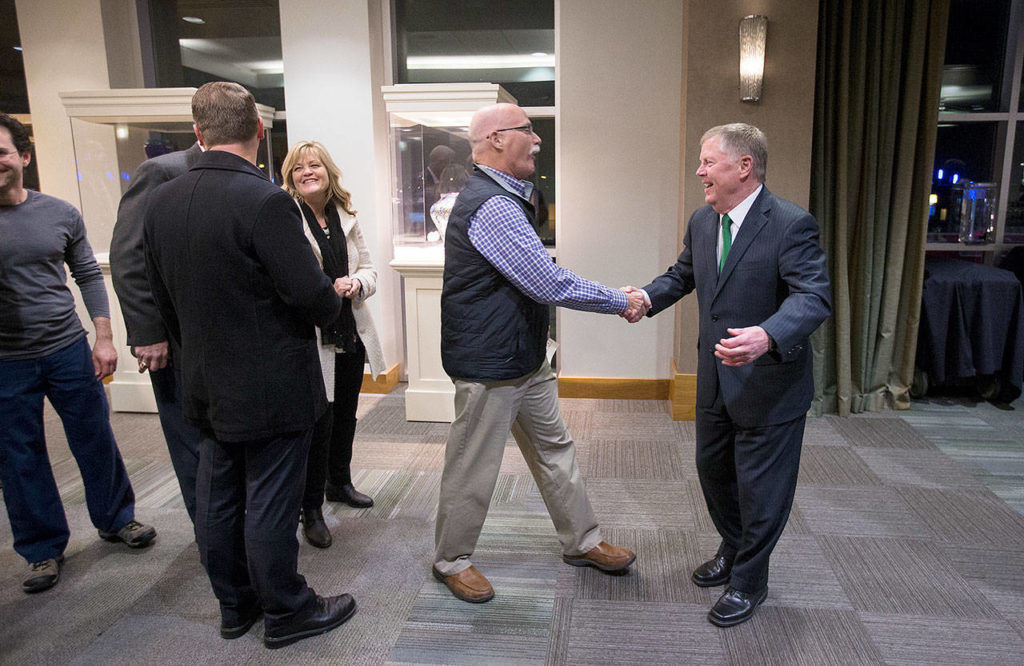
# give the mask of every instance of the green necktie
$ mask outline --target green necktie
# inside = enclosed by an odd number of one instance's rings
[[[731,221],[727,214],[722,217],[722,244],[719,267],[719,273],[721,273],[725,265],[726,259],[731,247],[732,242]]]

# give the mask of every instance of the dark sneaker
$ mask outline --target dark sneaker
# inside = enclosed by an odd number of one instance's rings
[[[61,555],[53,558],[30,564],[30,574],[28,578],[24,580],[22,585],[24,593],[34,593],[43,591],[54,587],[60,579],[62,565],[64,557]]]
[[[115,532],[107,532],[100,530],[98,532],[100,537],[105,540],[113,542],[122,542],[132,548],[142,548],[147,546],[153,541],[156,536],[156,530],[151,526],[144,525],[134,520],[132,520]]]

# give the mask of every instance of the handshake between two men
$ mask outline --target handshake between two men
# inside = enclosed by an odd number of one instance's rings
[[[730,328],[726,330],[732,337],[720,339],[715,346],[715,356],[722,360],[723,365],[736,367],[751,363],[772,348],[771,338],[760,325],[742,328]],[[619,288],[627,294],[628,306],[619,316],[634,324],[646,316],[651,308],[651,301],[644,290],[630,285]]]

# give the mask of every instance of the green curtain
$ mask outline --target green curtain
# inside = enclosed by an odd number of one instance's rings
[[[814,334],[815,388],[814,413],[854,413],[908,407],[917,342],[932,165],[934,156],[938,106],[950,0],[822,0],[820,6],[810,206],[821,226],[822,242],[828,259],[834,297],[834,316]]]

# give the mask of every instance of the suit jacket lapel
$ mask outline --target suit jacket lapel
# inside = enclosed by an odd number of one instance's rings
[[[766,224],[770,210],[769,193],[767,189],[763,187],[761,192],[750,209],[733,241],[731,248],[722,271],[718,278],[714,295],[716,297],[732,273],[736,265],[742,260],[743,256]],[[715,252],[717,252],[717,235],[716,237]]]

